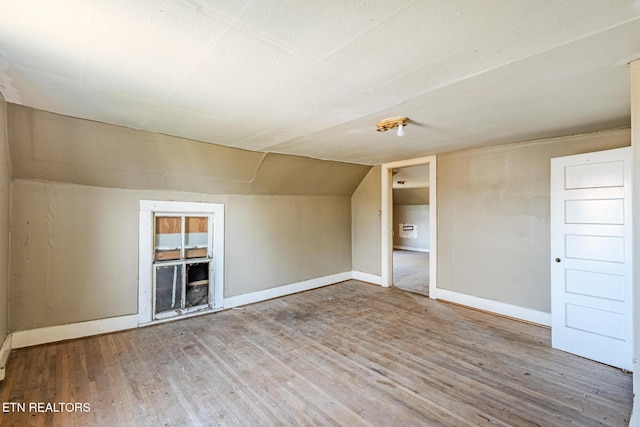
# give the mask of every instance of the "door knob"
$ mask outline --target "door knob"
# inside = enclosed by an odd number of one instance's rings
[[[560,263],[561,261],[561,259],[559,258],[555,258],[555,262]]]

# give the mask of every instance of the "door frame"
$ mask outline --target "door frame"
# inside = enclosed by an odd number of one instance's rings
[[[436,208],[437,184],[436,180],[437,176],[436,155],[429,156],[381,164],[381,192],[382,196],[381,203],[381,266],[382,286],[387,287],[391,286],[393,281],[393,227],[392,214],[393,210],[392,187],[392,169],[397,168],[422,165],[429,165],[429,246],[430,250],[429,257],[429,298],[437,299],[437,221]]]

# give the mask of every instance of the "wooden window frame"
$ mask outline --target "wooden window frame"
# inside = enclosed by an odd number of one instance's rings
[[[139,325],[175,319],[221,310],[224,303],[224,205],[215,203],[185,202],[140,200],[139,234],[139,268],[138,321]],[[214,281],[210,287],[210,306],[200,306],[183,310],[177,314],[155,315],[155,292],[153,284],[155,267],[154,260],[155,216],[183,216],[212,216],[210,222],[212,237],[212,245],[211,262],[213,266],[213,273],[208,279]],[[194,262],[200,259],[193,258]]]

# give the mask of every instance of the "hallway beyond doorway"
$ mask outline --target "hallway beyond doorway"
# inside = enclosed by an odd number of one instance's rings
[[[403,290],[428,296],[429,292],[429,253],[394,249],[393,252],[393,285]]]

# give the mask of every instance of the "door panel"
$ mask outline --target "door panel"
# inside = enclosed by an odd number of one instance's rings
[[[592,200],[569,200],[565,202],[565,222],[568,224],[601,224],[622,225],[624,222],[624,199],[594,199]]]
[[[552,159],[551,164],[551,255],[552,305],[552,347],[628,370],[632,368],[632,281],[631,189],[631,147]]]
[[[623,237],[600,236],[576,235],[565,235],[565,257],[569,258],[599,261],[620,262],[624,262],[625,255],[624,246],[625,241]]]
[[[619,313],[571,304],[566,304],[566,315],[567,321],[566,326],[573,329],[612,338],[618,340],[624,340],[624,324],[625,316]]]
[[[565,189],[595,188],[602,187],[620,187],[624,185],[624,167],[622,161],[611,161],[611,162],[575,165],[566,167],[565,172],[566,179],[565,184]]]
[[[625,278],[621,275],[590,271],[566,269],[566,292],[575,294],[608,299],[619,301],[624,301],[625,293]]]

